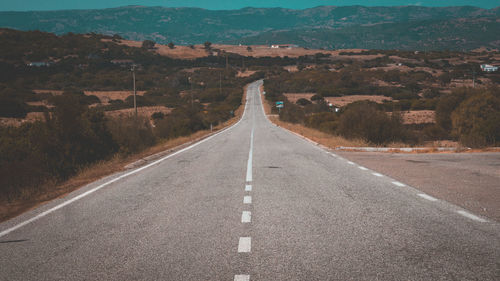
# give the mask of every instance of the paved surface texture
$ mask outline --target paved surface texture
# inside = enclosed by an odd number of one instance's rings
[[[500,224],[475,215],[442,200],[431,200],[418,190],[368,169],[322,149],[268,122],[263,113],[256,83],[249,86],[247,108],[240,123],[228,130],[137,172],[114,175],[0,225],[0,280],[497,280],[500,275]]]
[[[500,223],[500,153],[448,153],[426,154],[385,153],[369,152],[339,152],[338,154],[348,159],[406,183],[423,191],[430,195],[437,197],[461,206],[477,214],[484,215]]]

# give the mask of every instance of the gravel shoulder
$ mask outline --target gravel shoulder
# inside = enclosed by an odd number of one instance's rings
[[[382,173],[416,188],[430,195],[457,205],[469,210],[477,214],[485,216],[500,222],[500,153],[451,153],[429,154],[413,154],[366,152],[335,152],[343,157],[378,172]]]

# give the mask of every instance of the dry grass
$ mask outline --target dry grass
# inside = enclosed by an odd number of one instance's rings
[[[358,53],[364,50],[361,49],[331,50],[323,50],[299,48],[282,48],[274,49],[266,45],[249,45],[253,49],[250,51],[247,50],[248,45],[231,45],[213,44],[211,49],[218,49],[225,52],[235,53],[244,56],[263,57],[267,56],[276,57],[283,57],[287,56],[296,58],[302,56],[309,55],[313,55],[317,53],[329,54],[333,57],[339,57],[360,60],[368,60],[383,56],[381,55],[360,55],[340,56],[339,52],[349,52]],[[164,56],[181,59],[194,59],[208,56],[210,52],[206,50],[203,45],[194,45],[194,48],[179,45],[172,49],[171,49],[166,45],[156,44],[154,49],[152,51]],[[121,40],[116,43],[132,47],[142,47],[142,41]],[[112,41],[109,39],[102,39],[106,42]],[[213,55],[218,55],[218,53],[214,51]]]
[[[404,125],[405,124],[420,124],[431,123],[435,123],[435,111],[431,110],[419,110],[417,111],[409,111],[401,112],[402,117]]]
[[[284,96],[292,103],[296,103],[299,99],[303,98],[308,100],[312,99],[310,98],[316,94],[314,93],[284,93]]]
[[[147,106],[143,107],[139,107],[137,108],[138,112],[138,116],[149,118],[151,118],[151,115],[156,112],[161,112],[166,115],[170,113],[173,109],[171,108],[166,107],[162,106]],[[135,114],[135,112],[133,108],[129,108],[125,109],[110,111],[105,112],[106,116],[108,116],[112,118],[118,118],[131,116]]]
[[[48,183],[28,192],[24,198],[10,202],[0,201],[0,222],[7,220],[54,199],[62,197],[79,188],[93,182],[117,172],[125,170],[128,165],[135,163],[145,163],[144,158],[164,155],[207,137],[212,134],[236,123],[241,117],[244,111],[244,106],[240,106],[235,112],[235,117],[214,127],[212,132],[208,130],[199,131],[189,136],[176,138],[162,142],[137,154],[131,155],[125,158],[116,156],[110,160],[100,162],[81,170],[77,175],[62,183]],[[246,97],[246,85],[242,100],[242,104],[244,104]]]
[[[296,124],[280,121],[277,116],[269,116],[269,120],[275,124],[281,127],[296,133],[305,137],[326,147],[334,149],[342,146],[349,147],[364,147],[369,145],[365,141],[359,140],[348,140],[342,137],[328,134],[322,132],[311,128],[306,127],[300,124]]]
[[[88,96],[93,95],[100,99],[98,100],[103,104],[108,104],[110,100],[120,100],[124,101],[127,97],[133,95],[133,91],[84,91],[84,94]],[[141,96],[145,94],[147,92],[145,91],[136,91],[137,95]]]
[[[11,126],[18,127],[25,123],[29,122],[30,123],[37,121],[43,121],[45,120],[44,113],[42,112],[28,112],[25,118],[16,118],[0,117],[0,126]]]
[[[256,73],[258,71],[253,71],[247,70],[243,72],[239,71],[237,74],[237,77],[248,77]]]
[[[390,101],[392,98],[384,96],[361,95],[360,95],[349,95],[351,96],[333,97],[325,97],[325,98],[328,102],[333,104],[334,106],[341,107],[357,101],[360,101],[367,100],[379,103],[383,103],[384,100]]]
[[[59,95],[63,94],[63,91],[61,90],[47,90],[39,89],[35,89],[31,91],[35,92],[33,93],[40,94],[45,94],[50,93],[54,95]]]

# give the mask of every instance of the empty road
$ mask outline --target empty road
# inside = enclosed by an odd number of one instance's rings
[[[258,91],[259,81],[248,86],[246,111],[239,123],[225,131],[137,170],[129,170],[106,178],[0,225],[0,280],[278,280],[500,280],[500,223],[473,214],[469,211],[430,196],[402,183],[324,150],[297,136],[270,123],[264,115]]]

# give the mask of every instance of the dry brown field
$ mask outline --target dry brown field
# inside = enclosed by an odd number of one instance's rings
[[[390,97],[383,96],[361,95],[349,95],[351,96],[333,97],[325,97],[325,98],[328,102],[333,104],[334,106],[341,107],[357,101],[369,100],[378,103],[382,103],[387,100],[387,101],[391,101],[393,99]]]

